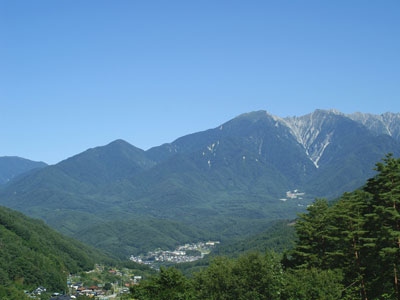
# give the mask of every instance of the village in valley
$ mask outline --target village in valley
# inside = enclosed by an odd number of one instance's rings
[[[113,299],[118,300],[129,299],[130,287],[140,283],[142,276],[127,268],[120,268],[122,269],[108,267],[101,265],[96,265],[93,270],[76,274],[70,274],[67,279],[68,295],[61,293],[49,293],[44,286],[40,286],[33,291],[24,291],[31,299],[43,299],[58,300],[85,299],[108,300]],[[174,264],[195,261],[201,259],[220,243],[219,241],[209,241],[207,242],[201,242],[193,243],[177,246],[175,250],[164,250],[158,249],[139,256],[131,256],[130,260],[137,263],[149,265],[153,269],[158,270],[162,266],[169,266]]]
[[[30,298],[37,299],[63,300],[80,299],[84,299],[109,300],[114,299],[116,300],[129,299],[130,288],[142,280],[142,276],[133,273],[132,270],[125,268],[120,269],[107,267],[97,264],[93,270],[86,272],[82,272],[76,275],[70,274],[67,279],[68,295],[61,293],[49,293],[44,286],[40,286],[31,292],[26,291]]]
[[[137,256],[131,256],[130,260],[137,263],[149,265],[151,268],[157,269],[161,266],[169,265],[179,263],[190,262],[198,260],[204,257],[204,255],[209,254],[212,249],[221,242],[217,241],[209,241],[207,242],[200,242],[182,245],[177,247],[173,251],[157,249],[146,254]]]

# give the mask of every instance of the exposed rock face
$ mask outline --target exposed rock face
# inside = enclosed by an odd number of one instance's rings
[[[339,113],[335,111],[329,111],[317,110],[312,113],[298,117],[279,118],[282,123],[289,127],[292,134],[296,139],[298,143],[302,145],[306,154],[316,167],[317,169],[319,166],[318,164],[325,150],[331,142],[331,139],[335,129],[333,125]]]
[[[365,113],[355,112],[357,113],[345,115],[355,121],[362,124],[370,130],[377,135],[386,134],[392,137],[398,141],[400,140],[400,113],[395,113],[387,112],[380,115],[376,115]]]

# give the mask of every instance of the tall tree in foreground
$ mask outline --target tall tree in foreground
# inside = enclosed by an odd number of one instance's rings
[[[349,299],[380,299],[384,298],[400,300],[399,282],[400,248],[400,159],[395,159],[389,154],[376,167],[377,174],[369,180],[363,189],[350,193],[345,193],[333,206],[329,207],[326,201],[318,200],[308,208],[308,214],[301,214],[296,226],[299,241],[292,253],[292,262],[299,268],[306,268],[337,269],[342,271],[344,276],[343,283],[346,287],[343,295]]]
[[[325,260],[326,252],[329,248],[327,236],[328,232],[328,210],[329,208],[327,200],[323,199],[317,199],[314,204],[308,207],[308,213],[299,214],[299,218],[296,223],[296,230],[298,237],[298,241],[292,254],[294,259],[295,264],[299,267],[310,268],[321,268],[327,265]]]
[[[345,291],[347,296],[354,299],[358,297],[364,300],[368,300],[365,284],[365,266],[367,262],[365,253],[362,250],[362,239],[366,236],[365,225],[365,219],[364,215],[367,208],[367,203],[369,196],[366,192],[359,190],[352,193],[345,193],[341,198],[330,210],[330,221],[328,238],[332,241],[331,248],[327,253],[328,267],[342,270],[344,277],[344,285],[348,287]]]
[[[399,282],[400,244],[400,159],[394,159],[391,153],[381,162],[376,164],[377,175],[369,180],[364,188],[366,192],[370,193],[371,199],[368,205],[369,212],[365,215],[366,219],[366,227],[367,233],[364,246],[369,249],[368,254],[368,260],[370,263],[368,270],[368,275],[371,280],[371,289],[375,292],[382,292],[387,291],[390,287],[394,288],[394,299],[400,299]]]

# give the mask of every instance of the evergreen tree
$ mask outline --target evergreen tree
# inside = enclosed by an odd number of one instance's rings
[[[295,248],[291,254],[297,267],[302,268],[308,268],[312,267],[319,268],[323,267],[327,265],[326,260],[324,259],[329,246],[327,237],[328,231],[328,210],[329,208],[327,200],[323,199],[317,199],[314,204],[313,204],[307,208],[308,213],[299,214],[299,218],[296,223],[296,230],[298,237],[298,241]]]
[[[392,154],[388,154],[383,161],[376,164],[377,175],[369,180],[363,189],[372,195],[369,204],[369,211],[366,215],[366,228],[368,233],[365,239],[365,246],[368,250],[368,258],[370,265],[368,269],[368,275],[371,279],[371,289],[376,294],[382,293],[394,288],[395,299],[400,299],[399,284],[400,245],[400,159],[393,158]]]
[[[365,283],[365,267],[367,263],[366,257],[362,250],[362,240],[367,233],[365,229],[365,219],[364,214],[367,208],[367,202],[369,198],[368,193],[358,190],[352,193],[345,193],[335,205],[330,210],[330,222],[328,238],[331,242],[332,247],[327,252],[327,259],[330,268],[343,270],[344,275],[344,279],[343,283],[347,286],[353,287],[346,290],[346,294],[354,299],[358,298],[366,300],[367,298]]]

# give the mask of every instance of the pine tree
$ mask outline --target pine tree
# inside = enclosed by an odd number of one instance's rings
[[[346,289],[346,294],[354,300],[356,296],[363,300],[367,300],[367,294],[365,284],[365,269],[366,261],[364,253],[362,253],[362,238],[366,235],[364,214],[367,208],[367,199],[369,199],[368,193],[358,190],[352,193],[345,193],[330,211],[330,225],[327,239],[332,241],[333,248],[326,252],[330,268],[337,268],[342,270],[344,274],[344,284],[352,289]]]
[[[369,271],[369,275],[372,279],[372,288],[376,291],[386,292],[391,284],[394,288],[395,299],[400,299],[399,275],[400,257],[400,159],[393,158],[392,154],[388,154],[382,162],[377,163],[375,168],[378,172],[376,176],[368,180],[367,184],[364,189],[372,195],[369,205],[369,213],[366,214],[367,222],[368,236],[366,237],[364,246],[370,249],[369,253],[370,262],[374,261],[373,265],[375,269]]]
[[[291,254],[296,265],[300,268],[304,267],[307,268],[313,267],[318,268],[322,268],[327,265],[326,262],[325,257],[328,247],[327,232],[328,234],[328,210],[329,208],[327,200],[323,199],[317,199],[314,204],[313,204],[307,208],[308,212],[309,213],[299,214],[299,218],[296,223],[296,230],[298,237],[298,241],[295,248]]]

